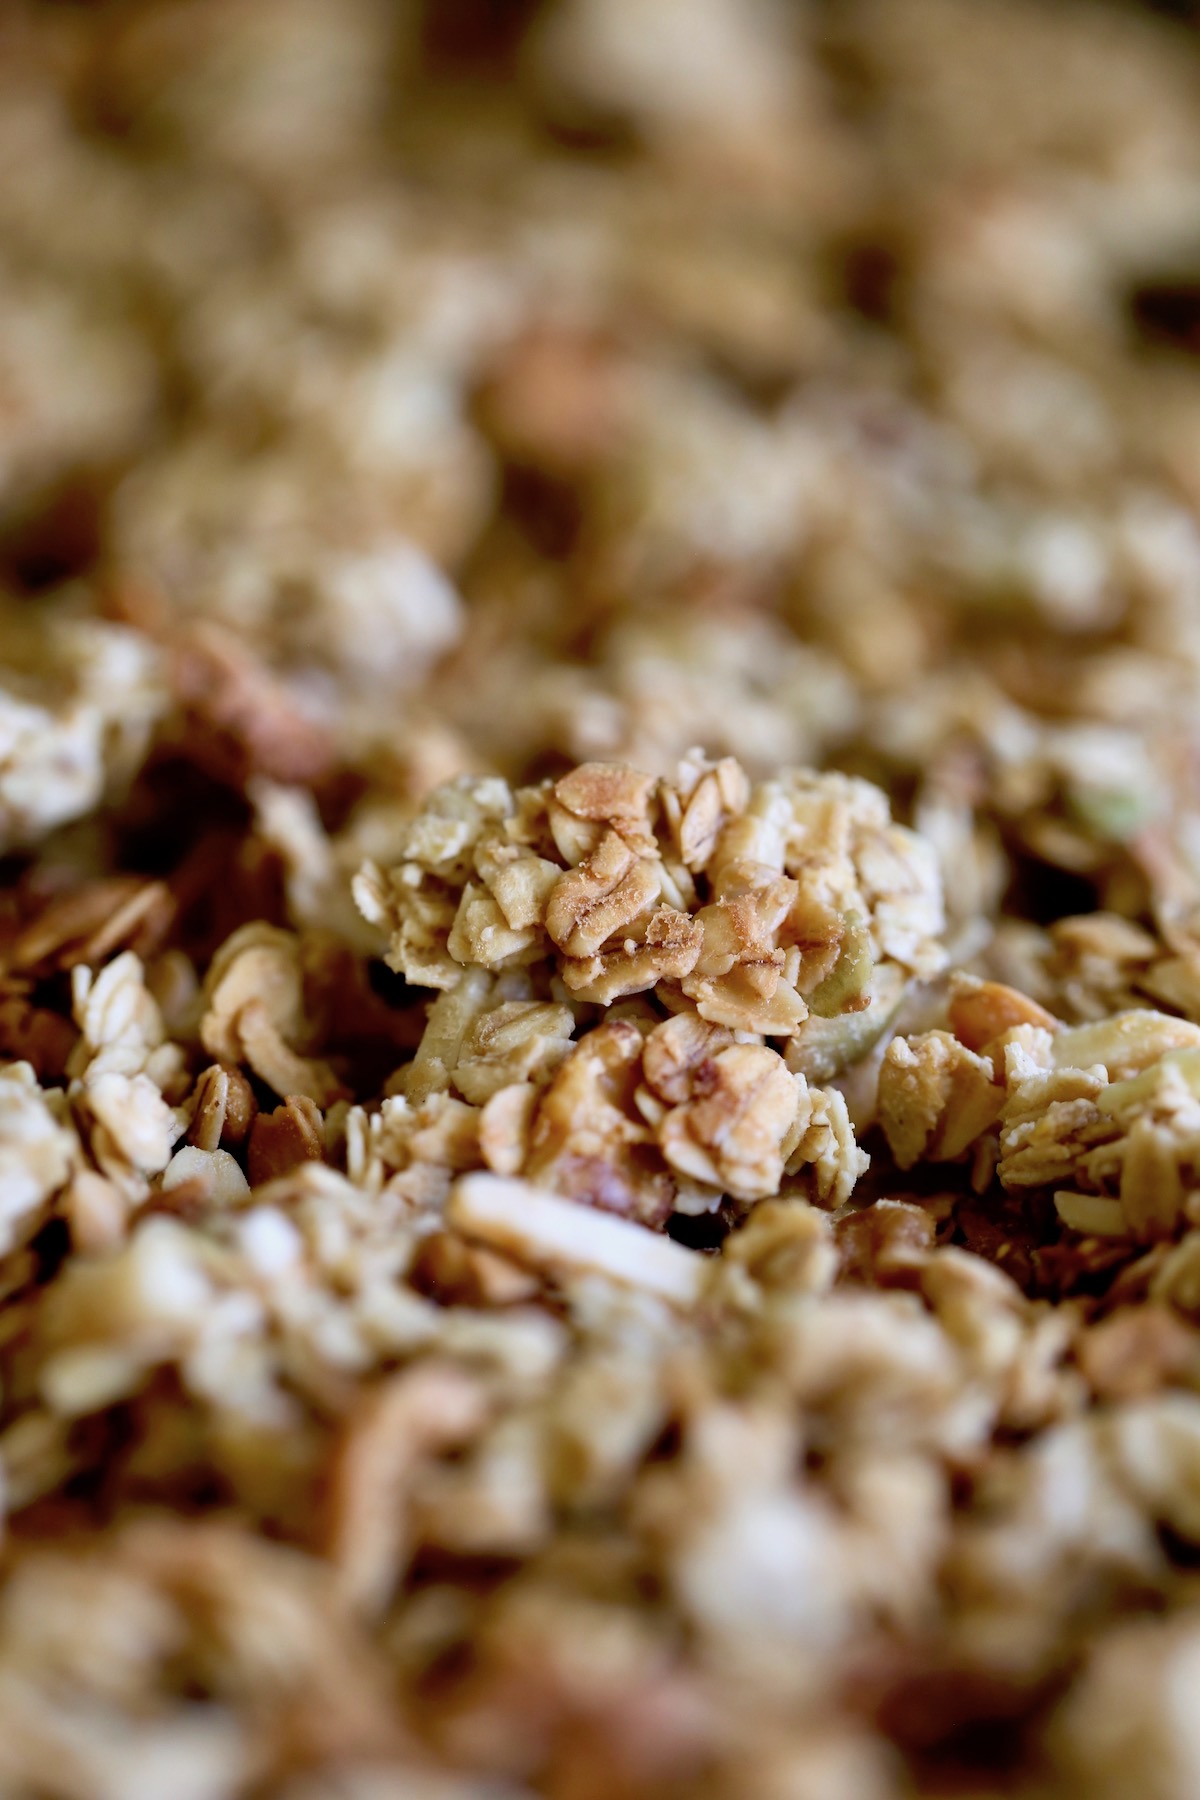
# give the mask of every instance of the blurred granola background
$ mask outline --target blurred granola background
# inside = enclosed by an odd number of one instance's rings
[[[1195,5],[1076,0],[8,0],[0,12],[0,1568],[0,1795],[18,1800],[615,1800],[889,1800],[906,1794],[1190,1800],[1199,1792],[1200,1304],[1200,33]]]

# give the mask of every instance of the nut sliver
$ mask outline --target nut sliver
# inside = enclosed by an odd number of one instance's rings
[[[547,1192],[516,1178],[476,1173],[463,1177],[452,1191],[447,1208],[447,1221],[465,1235],[504,1250],[520,1260],[542,1269],[597,1273],[649,1291],[674,1304],[687,1307],[696,1303],[706,1282],[707,1264],[701,1256],[636,1224]]]

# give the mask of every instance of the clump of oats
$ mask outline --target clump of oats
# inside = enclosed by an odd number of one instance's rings
[[[1011,1192],[1048,1188],[1064,1221],[1083,1233],[1151,1239],[1171,1235],[1191,1217],[1200,1174],[1196,1084],[1200,1076],[1200,1025],[1146,1008],[1116,1013],[1096,1023],[1065,1027],[1027,997],[996,984],[961,978],[949,1006],[949,1027],[891,1040],[880,1065],[878,1103],[881,1122],[898,1165],[906,1170],[921,1160],[944,1162],[968,1157]]]
[[[883,796],[864,782],[799,773],[752,785],[731,758],[713,764],[695,752],[672,782],[660,782],[625,765],[585,764],[555,781],[513,792],[497,780],[461,781],[434,793],[405,836],[401,861],[387,872],[369,865],[357,878],[355,894],[367,918],[391,931],[387,960],[412,983],[442,988],[414,1061],[398,1080],[409,1101],[450,1090],[483,1108],[480,1148],[488,1165],[657,1223],[673,1208],[762,1199],[804,1167],[825,1203],[842,1204],[864,1167],[840,1092],[808,1083],[806,1060],[828,1079],[862,1057],[886,1029],[910,982],[940,968],[942,911],[937,869],[921,840],[892,821]],[[587,1008],[629,1001],[642,995],[641,1011],[587,1029]]]
[[[498,971],[549,963],[572,999],[606,1005],[635,993],[679,994],[707,1020],[744,1033],[802,1039],[806,1020],[863,1010],[874,971],[898,967],[908,975],[930,976],[941,966],[942,909],[937,869],[922,840],[891,820],[885,797],[865,782],[801,772],[752,785],[732,758],[711,764],[698,751],[683,763],[675,780],[661,783],[623,764],[584,764],[562,778],[513,792],[500,780],[461,781],[434,794],[406,834],[400,859],[391,869],[364,868],[355,888],[361,910],[390,934],[388,961],[413,984],[450,988],[468,965]]]

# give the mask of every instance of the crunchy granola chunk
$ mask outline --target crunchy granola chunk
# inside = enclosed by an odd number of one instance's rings
[[[697,757],[684,765],[674,786],[614,765],[585,765],[566,778],[514,795],[492,782],[442,791],[409,830],[412,859],[385,878],[378,870],[360,876],[358,895],[370,918],[397,920],[390,954],[411,980],[434,979],[428,951],[413,948],[440,909],[447,962],[437,964],[437,985],[448,985],[454,960],[502,972],[517,963],[550,965],[574,999],[608,1004],[640,989],[679,995],[708,1022],[745,1033],[790,1037],[800,1032],[812,1006],[823,1021],[870,1009],[872,981],[892,1007],[908,973],[936,968],[940,914],[936,880],[915,838],[890,825],[883,801],[862,783],[803,777],[751,787],[732,761],[709,766]],[[668,1159],[700,1181],[719,1181],[712,1160],[686,1144],[699,1142],[678,1117],[667,1127]],[[741,1175],[729,1189],[746,1196],[775,1189],[766,1176]],[[773,1134],[779,1164],[791,1157],[793,1116]],[[762,1094],[794,1092],[778,1069]],[[841,1060],[827,1045],[821,1072],[835,1072]],[[531,875],[519,888],[519,909],[510,890],[517,871]],[[847,1035],[843,1053],[849,1060],[858,1044]],[[693,1115],[697,1124],[714,1110],[711,1102]]]
[[[691,1096],[667,1112],[658,1130],[663,1152],[671,1166],[743,1200],[758,1199],[777,1192],[784,1165],[808,1121],[806,1084],[787,1070],[780,1057],[765,1046],[730,1044],[705,1060],[694,1076]]]
[[[575,997],[605,1004],[633,993],[674,985],[711,1021],[770,1036],[795,1036],[812,1008],[826,1018],[863,1009],[875,968],[928,976],[940,966],[941,899],[936,868],[918,837],[891,822],[884,797],[861,781],[801,774],[751,786],[731,759],[711,765],[693,754],[673,782],[658,782],[620,764],[585,764],[559,780],[516,792],[491,779],[440,789],[408,831],[404,857],[388,874],[368,866],[355,889],[367,919],[390,930],[389,960],[415,984],[451,986],[455,964],[498,969],[548,963]]]
[[[862,781],[802,775],[751,785],[732,758],[713,764],[694,752],[671,784],[616,764],[585,764],[560,779],[514,793],[498,781],[462,782],[437,792],[407,831],[408,858],[387,875],[369,868],[358,877],[357,898],[369,918],[394,925],[388,958],[410,979],[443,987],[413,1061],[395,1080],[410,1099],[450,1087],[489,1110],[479,1140],[488,1165],[658,1225],[674,1207],[704,1210],[725,1193],[748,1202],[777,1193],[784,1178],[808,1169],[824,1203],[841,1204],[864,1167],[841,1095],[809,1085],[803,1062],[828,1079],[864,1053],[881,1036],[911,977],[939,967],[940,895],[935,871],[918,839],[891,823],[884,798]],[[655,1011],[581,1031],[573,1006],[612,1003],[647,992],[675,1015],[662,1023]],[[804,1045],[787,1064],[763,1036]],[[802,1036],[810,1016],[823,1029],[810,1041]],[[541,998],[556,984],[567,1006]],[[837,1021],[868,1021],[837,1036]]]
[[[973,1042],[990,1033],[984,1055],[945,1029],[893,1040],[884,1055],[879,1082],[879,1115],[899,1167],[975,1154],[1011,1192],[1052,1188],[1059,1215],[1084,1235],[1128,1234],[1141,1240],[1172,1235],[1188,1215],[1188,1199],[1197,1182],[1197,1082],[1200,1078],[1200,1051],[1190,1022],[1142,1008],[1069,1029],[1059,1024],[1022,996],[989,985],[958,988],[950,1006],[950,1022]]]

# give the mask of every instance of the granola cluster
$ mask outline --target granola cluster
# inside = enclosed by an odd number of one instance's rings
[[[884,1035],[911,982],[941,968],[942,901],[936,859],[916,834],[891,822],[885,796],[861,780],[796,773],[751,785],[732,758],[713,764],[694,753],[672,781],[658,781],[626,765],[592,763],[514,794],[503,780],[461,778],[436,790],[401,838],[399,863],[387,872],[368,864],[354,884],[361,911],[391,932],[387,961],[413,985],[445,989],[379,1117],[376,1146],[385,1159],[469,1167],[472,1156],[501,1174],[521,1174],[580,1199],[660,1225],[671,1211],[713,1211],[726,1199],[760,1201],[806,1166],[822,1203],[844,1203],[868,1160],[856,1146],[843,1092],[820,1084],[858,1064]]]
[[[0,10],[0,1800],[1196,1800],[1200,1757],[1189,1692],[1200,1666],[1200,703],[1200,38],[1186,8],[1109,0],[697,0],[21,0]]]

